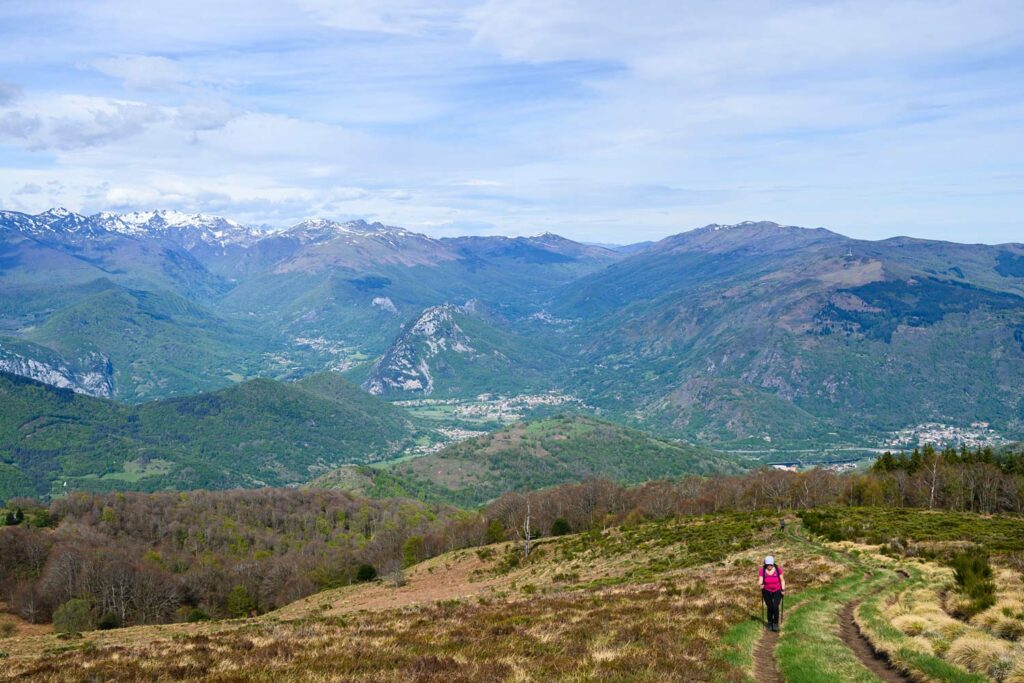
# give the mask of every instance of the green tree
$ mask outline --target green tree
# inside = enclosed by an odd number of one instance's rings
[[[76,598],[66,602],[56,609],[53,615],[53,625],[56,632],[63,633],[77,633],[91,628],[91,607],[88,601]]]
[[[15,519],[18,524],[23,523],[25,516],[23,511],[19,506],[15,513]]]
[[[18,524],[18,523],[13,512],[8,511],[5,518],[5,526],[13,526]]]
[[[235,585],[228,594],[227,601],[227,610],[229,615],[233,617],[244,617],[249,615],[252,611],[256,609],[256,602],[243,585]]]
[[[410,536],[403,545],[403,568],[407,568],[420,562],[423,558],[425,554],[425,543],[422,536]]]
[[[489,544],[501,542],[505,540],[505,531],[504,526],[500,519],[493,519],[487,528],[485,540]]]
[[[102,521],[111,526],[113,526],[117,524],[118,519],[116,511],[110,506],[106,506],[102,509],[101,516]]]
[[[568,521],[565,518],[559,517],[553,521],[551,528],[551,536],[562,536],[571,533],[572,529]]]
[[[368,582],[374,580],[377,576],[377,571],[373,565],[369,564],[362,564],[357,568],[356,577],[355,576],[356,582]]]

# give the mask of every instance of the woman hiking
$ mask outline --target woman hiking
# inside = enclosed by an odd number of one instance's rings
[[[758,584],[762,592],[762,597],[767,607],[767,619],[770,630],[777,632],[779,628],[779,620],[780,606],[785,590],[785,581],[782,570],[775,563],[774,557],[770,555],[765,558],[764,563],[759,572]]]

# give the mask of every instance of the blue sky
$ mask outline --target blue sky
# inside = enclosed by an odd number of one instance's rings
[[[285,225],[311,215],[377,220],[432,234],[557,232],[576,239],[623,243],[655,238],[706,224],[758,219],[830,228],[863,239],[907,235],[972,242],[1024,241],[1024,4],[1020,0],[740,1],[479,0],[449,3],[412,0],[181,0],[177,2],[48,0],[36,3],[0,2],[0,208],[37,212],[56,204],[84,212],[162,208],[223,214],[246,222]]]

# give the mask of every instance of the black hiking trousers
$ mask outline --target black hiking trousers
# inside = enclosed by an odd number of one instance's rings
[[[783,595],[782,591],[770,591],[766,589],[762,589],[762,596],[767,608],[767,622],[771,625],[777,625],[779,622],[780,605]]]

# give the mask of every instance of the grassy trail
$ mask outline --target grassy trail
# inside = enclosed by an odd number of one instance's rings
[[[791,526],[786,535],[787,542],[795,547],[789,550],[825,556],[846,566],[849,571],[845,576],[820,587],[804,591],[791,597],[785,614],[783,632],[779,635],[764,630],[759,615],[734,627],[726,636],[727,660],[743,670],[748,681],[785,681],[789,683],[833,683],[838,680],[860,683],[878,683],[883,680],[873,673],[840,636],[843,612],[853,603],[893,585],[897,578],[895,573],[810,541]]]

